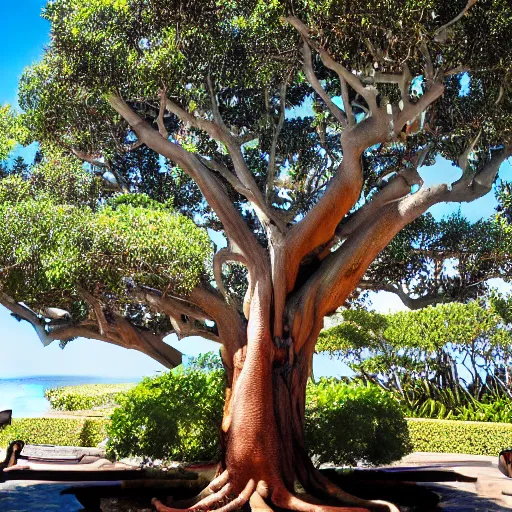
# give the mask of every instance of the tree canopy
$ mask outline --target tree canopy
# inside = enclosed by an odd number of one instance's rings
[[[483,194],[493,184],[499,165],[509,153],[511,137],[510,44],[506,35],[512,15],[508,2],[470,1],[466,6],[429,0],[407,3],[391,1],[374,6],[364,1],[312,2],[211,1],[63,0],[48,3],[43,15],[51,24],[51,42],[41,61],[26,70],[19,85],[24,133],[9,109],[2,111],[3,133],[17,134],[18,141],[38,140],[49,154],[28,179],[8,175],[2,187],[19,198],[3,198],[5,216],[23,210],[13,237],[25,232],[27,247],[35,236],[45,245],[53,219],[70,228],[61,232],[44,252],[61,254],[57,259],[40,254],[40,269],[21,284],[30,267],[15,263],[16,271],[4,276],[5,292],[41,311],[52,305],[70,309],[79,282],[95,283],[86,293],[97,293],[96,299],[127,308],[126,280],[164,293],[171,285],[184,296],[200,281],[210,282],[204,264],[206,238],[188,246],[188,252],[169,236],[177,223],[191,236],[192,225],[170,211],[169,204],[196,224],[222,231],[232,246],[235,227],[226,222],[226,202],[231,201],[260,243],[267,246],[273,224],[281,231],[300,224],[307,228],[308,213],[331,200],[325,190],[334,189],[346,151],[343,142],[350,129],[370,123],[378,108],[390,114],[390,139],[380,133],[361,154],[363,179],[359,199],[346,216],[338,219],[333,239],[321,236],[299,250],[298,262],[292,263],[287,282],[278,285],[289,292],[307,279],[324,258],[352,236],[385,205],[411,194],[411,202],[466,201]],[[409,225],[392,241],[368,271],[359,288],[394,291],[412,308],[452,300],[468,300],[481,294],[489,277],[508,276],[510,247],[503,222],[483,221],[472,225],[458,215],[436,223],[428,214]],[[248,284],[243,257],[222,255],[214,270],[217,289],[230,295],[228,301],[241,310]],[[439,157],[449,159],[463,171],[460,180],[446,187],[416,192],[422,181],[415,168],[434,164]],[[33,192],[42,170],[57,166],[53,179],[92,188],[81,192],[51,187],[51,193]],[[125,193],[148,194],[147,204],[137,204],[138,199],[105,200],[97,177],[102,175]],[[144,141],[136,126],[145,122],[173,144],[174,151],[169,154]],[[114,238],[100,238],[104,229],[117,230],[123,246],[135,250],[129,257],[103,259],[104,251],[118,253]],[[191,154],[215,179],[215,185],[186,169]],[[174,274],[161,265],[177,268],[191,256],[191,267]],[[213,198],[218,183],[225,191],[225,198]],[[140,249],[144,237],[154,260]],[[11,134],[3,151],[4,157],[15,140]],[[79,248],[86,244],[91,250],[84,259]],[[59,198],[67,190],[80,198]],[[79,161],[89,163],[89,171],[81,171]],[[211,329],[199,315],[204,333]],[[138,233],[125,233],[134,222]],[[472,42],[486,40],[485,48]],[[198,327],[196,317],[188,328]],[[312,237],[306,228],[300,235]]]
[[[193,289],[207,272],[211,255],[211,243],[205,230],[199,228],[189,219],[175,211],[171,204],[158,203],[144,194],[112,194],[102,186],[103,179],[87,169],[74,157],[49,152],[24,175],[11,172],[0,180],[0,221],[4,227],[0,235],[0,273],[2,285],[3,302],[7,305],[13,301],[22,301],[25,306],[16,306],[26,315],[31,315],[30,307],[39,312],[26,319],[39,324],[38,334],[45,345],[56,338],[65,342],[79,334],[88,335],[85,326],[92,319],[102,325],[99,335],[107,335],[105,315],[121,315],[139,327],[166,334],[173,328],[161,315],[153,315],[139,304],[130,293],[136,285],[159,288],[184,293]],[[107,312],[101,313],[100,302]]]
[[[228,384],[222,428],[227,448],[221,491],[195,506],[212,508],[230,494],[238,496],[225,510],[268,498],[278,508],[322,512],[324,508],[305,503],[293,493],[296,480],[309,492],[329,494],[364,509],[376,506],[328,486],[305,455],[304,421],[306,385],[323,319],[345,303],[371,265],[399,232],[439,202],[469,202],[489,193],[496,181],[501,166],[512,154],[512,38],[512,7],[508,0],[441,1],[293,0],[56,0],[48,3],[43,15],[51,23],[51,41],[40,62],[27,69],[20,83],[20,102],[27,131],[49,156],[54,149],[91,165],[90,171],[126,194],[120,198],[101,197],[95,206],[55,205],[62,233],[40,225],[31,238],[53,244],[35,257],[48,286],[80,284],[90,315],[72,331],[107,340],[141,349],[173,363],[178,359],[162,341],[162,329],[141,325],[138,318],[167,318],[179,336],[200,335],[220,343]],[[491,241],[492,260],[507,254],[500,237],[508,230],[506,208],[497,226],[470,227],[455,218],[440,228],[428,218],[407,235],[414,242],[401,260],[411,264],[405,272],[396,267],[383,274],[382,285],[412,289],[412,298],[434,295],[432,289],[413,289],[422,278],[415,250],[422,265],[440,264],[448,250],[458,255],[462,286],[433,273],[450,295],[468,296],[480,269],[486,277],[501,269],[501,263],[484,267],[465,255],[466,245],[475,252],[469,236],[454,244],[453,234],[443,238],[438,231],[480,229],[481,240]],[[458,180],[425,187],[419,169],[435,165],[442,157],[460,168]],[[56,326],[55,311],[39,316],[6,293],[3,302],[17,315],[48,331]],[[227,245],[216,249],[210,267],[200,264],[209,253],[204,227],[221,231]],[[22,207],[27,227],[43,218],[38,197],[34,209]],[[26,239],[19,256],[35,254]],[[125,195],[143,192],[150,197],[142,201]],[[69,252],[71,265],[54,255]],[[26,197],[23,179],[15,195]],[[71,249],[84,243],[81,259]],[[388,254],[399,256],[399,239]],[[92,275],[83,287],[84,265]],[[169,199],[184,218],[169,211]],[[173,511],[157,501],[158,512]],[[118,304],[125,299],[130,305],[123,310]]]

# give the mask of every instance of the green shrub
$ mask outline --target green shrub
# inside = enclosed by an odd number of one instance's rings
[[[111,455],[119,457],[136,456],[187,461],[213,459],[217,454],[224,395],[224,372],[218,357],[204,356],[186,370],[173,371],[155,378],[145,380],[121,398],[121,406],[114,411],[109,429],[109,443],[107,448]],[[323,380],[318,384],[308,385],[307,418],[307,437],[313,453],[323,461],[352,464],[360,460],[375,464],[393,461],[406,453],[409,448],[406,423],[402,412],[396,401],[378,388],[349,385],[333,380]]]
[[[130,456],[143,456],[159,459],[168,459],[186,461],[211,460],[217,457],[220,428],[223,408],[225,380],[225,373],[214,364],[209,371],[196,365],[185,370],[181,368],[154,378],[147,378],[121,398],[119,408],[114,411],[109,429],[109,441],[107,449],[111,455],[119,457]]]
[[[512,424],[465,421],[422,419],[413,418],[407,420],[410,437],[414,451],[446,453],[458,453],[493,456],[497,456],[501,450],[512,445]]]
[[[391,395],[374,386],[348,385],[334,379],[322,379],[316,384],[310,384],[307,389],[306,432],[306,438],[310,453],[318,458],[318,462],[331,462],[337,464],[355,465],[359,462],[374,464],[388,463],[400,458],[409,452],[411,448],[405,419],[401,408]]]
[[[92,385],[86,385],[62,387],[49,389],[45,391],[45,396],[49,401],[53,409],[58,410],[71,411],[92,409],[95,407],[102,407],[113,406],[117,404],[118,397],[123,393],[128,391],[133,388],[136,384],[111,384],[107,385],[101,384],[94,384]]]
[[[29,419],[13,419],[12,425],[8,426],[0,431],[0,447],[4,448],[8,446],[10,442],[18,439],[30,444],[48,444],[66,446],[76,446],[95,447],[106,438],[106,429],[107,421],[103,420],[96,420],[45,418],[31,418]]]

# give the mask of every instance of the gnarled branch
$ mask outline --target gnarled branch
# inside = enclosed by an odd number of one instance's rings
[[[144,143],[153,150],[175,162],[195,181],[209,205],[210,205],[223,224],[227,238],[243,252],[249,262],[255,264],[261,264],[264,259],[263,249],[232,203],[225,189],[219,181],[200,160],[197,156],[187,151],[180,146],[162,137],[157,131],[152,128],[131,109],[121,97],[112,94],[109,98],[110,104],[128,123]]]
[[[181,363],[181,353],[150,332],[134,326],[121,316],[115,314],[114,321],[103,327],[104,333],[99,333],[89,321],[81,324],[74,324],[70,321],[67,325],[59,325],[53,329],[52,322],[47,320],[33,311],[25,305],[17,302],[4,293],[0,293],[0,304],[7,308],[17,320],[24,320],[31,324],[45,347],[57,340],[67,341],[76,337],[88,338],[113,344],[124,348],[133,349],[143,353],[156,360],[168,368],[173,368]]]
[[[453,19],[449,22],[437,29],[434,34],[433,37],[434,40],[438,40],[440,35],[448,28],[457,22],[476,4],[478,0],[468,0],[467,4],[461,12]]]
[[[322,86],[315,73],[313,67],[311,47],[306,40],[304,40],[303,49],[303,54],[304,62],[303,66],[304,72],[309,83],[324,102],[335,118],[345,127],[347,126],[347,118],[345,113],[335,104]],[[345,87],[347,82],[344,79]]]

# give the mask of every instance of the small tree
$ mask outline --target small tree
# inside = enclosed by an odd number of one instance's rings
[[[378,385],[386,390],[395,392],[402,402],[411,410],[418,410],[433,395],[439,399],[447,390],[449,398],[455,396],[454,408],[470,401],[472,397],[479,400],[487,394],[512,398],[512,382],[510,371],[512,360],[512,340],[508,320],[505,315],[499,313],[509,301],[501,298],[498,304],[485,307],[474,301],[467,304],[454,303],[425,308],[421,310],[384,315],[363,310],[348,310],[343,312],[343,323],[324,331],[320,334],[317,350],[329,353],[344,360],[356,374],[356,378]],[[465,368],[466,378],[460,375],[459,368]]]
[[[303,430],[306,384],[323,318],[341,306],[357,286],[367,269],[398,232],[436,203],[471,201],[489,192],[502,164],[512,152],[510,74],[512,9],[507,1],[444,2],[439,0],[368,2],[225,0],[58,0],[48,3],[44,16],[52,23],[52,41],[41,62],[26,72],[20,87],[22,104],[32,135],[47,146],[54,145],[105,171],[108,177],[129,192],[133,183],[116,168],[117,156],[144,146],[168,161],[168,173],[190,197],[176,204],[195,221],[222,230],[228,245],[215,253],[211,277],[204,274],[185,289],[161,269],[178,269],[171,251],[163,252],[169,231],[154,248],[156,261],[168,261],[150,281],[137,281],[142,260],[129,258],[109,268],[134,281],[128,289],[131,304],[142,304],[171,319],[178,335],[204,335],[219,342],[229,379],[223,423],[226,450],[222,473],[207,490],[213,493],[192,508],[219,507],[226,497],[236,497],[220,510],[229,511],[249,501],[257,508],[267,508],[264,500],[283,508],[318,511],[331,509],[305,502],[293,493],[297,479],[309,493],[330,496],[356,507],[386,508],[347,495],[323,478],[306,455]],[[105,275],[65,282],[68,290],[84,289],[92,312],[86,321],[99,336],[118,320],[104,310],[122,294]],[[417,168],[434,164],[437,157],[446,157],[461,168],[458,181],[424,188]],[[125,254],[142,254],[148,229],[136,243],[126,238]],[[243,289],[233,285],[232,276],[247,275]],[[97,252],[91,269],[101,269],[103,262]],[[159,511],[171,510],[156,501]]]

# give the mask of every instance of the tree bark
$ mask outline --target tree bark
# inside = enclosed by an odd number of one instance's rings
[[[297,353],[292,338],[273,338],[272,299],[272,287],[270,278],[264,276],[255,282],[245,339],[239,339],[237,351],[223,351],[222,355],[228,374],[228,383],[222,428],[224,454],[221,475],[202,493],[188,510],[216,509],[225,512],[238,508],[250,501],[252,508],[270,510],[272,506],[306,512],[325,512],[383,510],[398,510],[393,506],[383,502],[368,502],[345,493],[320,474],[313,465],[307,453],[304,432],[306,385],[310,375],[314,348],[320,329],[316,329]],[[318,505],[297,494],[297,484],[308,493],[321,497],[331,504]],[[171,512],[182,510],[182,504],[177,503],[171,508],[154,499],[154,504],[159,512]]]

